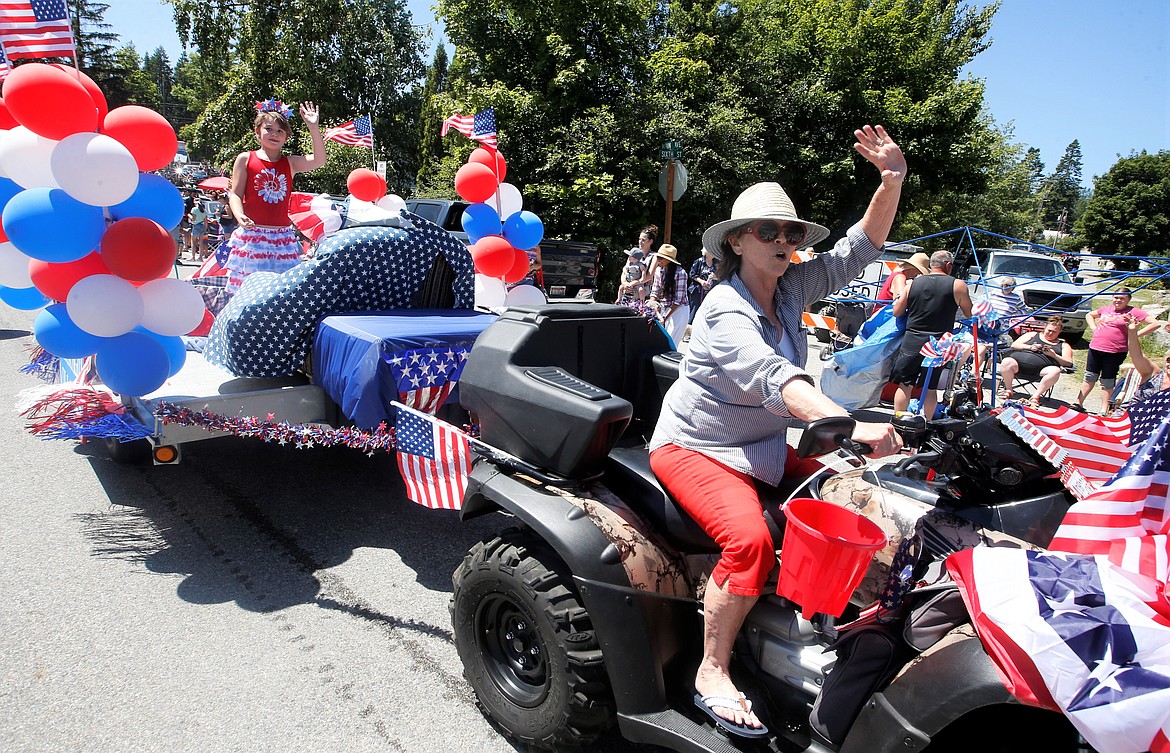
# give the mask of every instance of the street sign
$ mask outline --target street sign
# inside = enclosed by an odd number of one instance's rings
[[[678,161],[674,161],[673,199],[676,200],[682,196],[688,185],[688,175],[684,165]],[[659,181],[659,190],[664,199],[668,199],[669,164],[660,172]]]
[[[376,167],[375,172],[385,179],[386,175],[387,167],[387,161],[376,161]]]
[[[660,159],[675,160],[681,159],[683,149],[681,141],[665,141],[660,148]]]

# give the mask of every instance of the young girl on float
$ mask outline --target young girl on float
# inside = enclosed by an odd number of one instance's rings
[[[232,188],[227,198],[238,225],[228,242],[230,253],[226,265],[230,272],[228,290],[234,294],[247,276],[259,271],[284,272],[300,262],[301,248],[288,213],[293,175],[323,167],[326,162],[325,142],[319,127],[319,111],[312,102],[301,103],[300,114],[312,137],[313,154],[304,156],[285,156],[283,149],[291,133],[289,119],[293,110],[278,99],[256,103],[257,114],[253,125],[260,149],[237,155],[232,168]]]

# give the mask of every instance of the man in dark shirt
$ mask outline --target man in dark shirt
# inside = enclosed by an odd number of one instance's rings
[[[931,255],[929,273],[908,281],[907,293],[893,303],[894,316],[906,316],[906,331],[899,350],[895,353],[891,380],[896,386],[894,405],[896,412],[907,410],[914,386],[923,380],[921,348],[930,340],[952,330],[957,310],[962,310],[964,317],[971,317],[972,305],[967,284],[951,275],[954,258],[950,252],[938,251]],[[932,375],[931,383],[923,386],[922,402],[925,417],[932,418],[938,401],[936,390],[941,370],[936,368]]]

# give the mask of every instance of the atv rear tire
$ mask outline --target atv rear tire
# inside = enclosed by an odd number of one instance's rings
[[[556,749],[589,744],[610,727],[614,717],[612,693],[591,621],[572,585],[568,569],[540,538],[528,530],[509,529],[495,538],[476,544],[453,575],[454,589],[450,604],[456,645],[467,679],[477,694],[482,711],[510,737],[539,748]]]

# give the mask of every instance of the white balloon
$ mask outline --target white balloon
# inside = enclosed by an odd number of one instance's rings
[[[519,190],[512,184],[506,182],[500,183],[496,193],[484,203],[498,210],[501,220],[505,220],[513,214],[522,210],[523,206],[523,198]]]
[[[115,275],[99,274],[80,279],[70,290],[66,303],[66,310],[72,320],[80,329],[94,335],[105,337],[115,337],[131,331],[140,323],[144,310],[144,304],[138,289],[129,282]]]
[[[506,287],[502,280],[476,273],[474,280],[474,295],[476,307],[487,309],[496,309],[504,306],[507,293]]]
[[[174,278],[161,278],[148,282],[137,289],[145,305],[140,324],[146,329],[160,335],[172,336],[187,335],[202,322],[205,312],[204,300],[200,293],[186,280]]]
[[[51,158],[53,150],[59,142],[39,136],[23,126],[18,126],[9,131],[0,142],[0,168],[15,182],[24,188],[41,187],[59,187],[51,168]]]
[[[77,133],[66,137],[54,147],[50,161],[52,173],[59,186],[75,199],[92,206],[112,206],[128,200],[138,186],[139,174],[136,162],[130,151],[118,141],[108,136],[94,133]]]
[[[2,143],[4,139],[10,131],[7,129],[0,129],[0,143]],[[8,178],[9,177],[7,173],[3,168],[2,164],[0,164],[0,177]]]
[[[26,288],[34,286],[28,270],[30,258],[9,242],[2,242],[0,246],[0,285],[11,288]]]
[[[376,202],[377,206],[390,212],[396,217],[399,216],[400,211],[406,207],[405,202],[400,196],[393,194],[387,194]]]
[[[540,305],[547,303],[547,299],[541,290],[535,286],[531,285],[518,285],[507,292],[505,303],[506,306]]]

